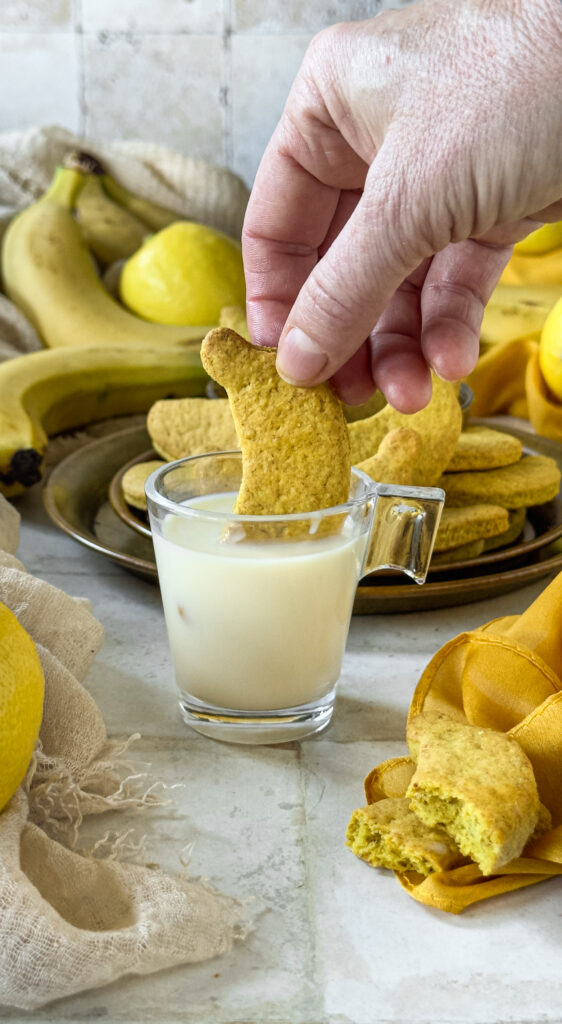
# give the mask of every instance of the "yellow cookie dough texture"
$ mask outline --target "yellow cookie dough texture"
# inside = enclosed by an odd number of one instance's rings
[[[218,399],[212,400],[200,398],[187,400],[164,399],[155,403],[150,410],[147,419],[147,429],[154,448],[165,459],[170,461],[192,455],[215,451],[225,451],[238,449],[239,445],[231,410],[227,399]]]
[[[528,455],[522,458],[516,463],[502,468],[480,471],[445,473],[439,483],[446,493],[446,506],[450,508],[482,503],[496,505],[509,509],[514,509],[541,504],[554,498],[558,493],[560,485],[560,472],[554,459],[547,456]]]
[[[452,458],[447,467],[447,472],[490,469],[507,466],[516,462],[520,459],[522,452],[522,444],[518,439],[505,433],[481,426],[469,426],[463,430],[458,439]]]
[[[498,506],[482,504],[461,508],[444,508],[435,544],[435,551],[442,551],[489,537],[504,533],[509,527],[509,515],[505,508]]]
[[[426,712],[415,717],[408,723],[407,740],[416,768],[406,793],[411,809],[428,826],[442,825],[455,841],[462,852],[476,863],[484,875],[489,875],[519,856],[539,821],[540,803],[532,766],[519,744],[507,734],[458,722],[436,712]]]
[[[485,538],[484,543],[484,551],[492,550],[498,547],[513,543],[521,534],[525,526],[527,509],[523,507],[518,509],[508,511],[509,523],[507,530],[501,534]]]
[[[369,458],[358,464],[357,468],[363,471],[375,481],[404,486],[413,485],[416,474],[416,465],[423,447],[421,437],[417,431],[403,427],[389,431],[382,440],[376,453]]]
[[[354,811],[347,830],[346,843],[354,854],[374,867],[382,867],[398,871],[412,870],[424,875],[450,868],[462,861],[462,855],[454,841],[441,825],[428,826],[411,810],[408,798],[387,798]]]
[[[202,362],[208,373],[227,390],[243,458],[243,478],[234,510],[240,514],[265,515],[305,512],[332,507],[348,500],[350,486],[350,450],[348,433],[340,402],[326,383],[306,389],[287,384],[278,374],[275,367],[276,350],[253,346],[235,332],[226,328],[218,328],[208,333],[201,347]]]
[[[485,539],[479,539],[468,543],[448,548],[441,551],[434,551],[431,562],[432,568],[437,565],[447,565],[454,562],[463,561],[477,557],[482,554],[485,548]]]
[[[147,504],[145,492],[145,487],[146,481],[151,473],[165,464],[162,460],[150,460],[145,462],[139,463],[129,468],[124,474],[121,481],[121,487],[124,499],[131,507],[145,511],[147,508]]]
[[[452,459],[462,427],[462,414],[458,399],[458,389],[456,385],[442,380],[433,373],[432,377],[433,391],[430,403],[421,411],[408,415],[400,413],[388,405],[375,415],[348,425],[351,447],[352,465],[361,464],[376,453],[384,437],[391,431],[403,427],[418,432],[422,442],[422,448],[415,467],[413,484],[424,486],[435,485]]]

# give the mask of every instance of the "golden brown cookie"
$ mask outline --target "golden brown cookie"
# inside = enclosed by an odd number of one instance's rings
[[[477,557],[484,551],[485,543],[484,539],[480,539],[475,541],[455,547],[439,552],[433,552],[431,562],[432,566],[447,564],[459,561],[463,561]]]
[[[121,481],[121,485],[123,496],[126,502],[135,509],[146,510],[147,506],[145,491],[145,484],[148,477],[153,471],[165,464],[162,460],[150,460],[150,461],[139,463],[129,468],[124,474]]]
[[[440,552],[482,539],[504,533],[509,527],[509,515],[505,508],[493,505],[480,504],[461,508],[450,508],[446,505],[443,511],[434,547],[435,552]]]
[[[357,465],[374,455],[386,434],[397,428],[404,427],[416,431],[422,439],[422,450],[416,467],[415,484],[421,486],[433,486],[451,461],[462,428],[462,414],[458,399],[458,386],[444,381],[432,374],[433,393],[430,403],[419,412],[408,415],[400,413],[388,405],[373,416],[349,424],[352,464]]]
[[[165,460],[170,461],[192,455],[215,451],[227,451],[239,448],[236,430],[227,398],[212,400],[201,398],[185,398],[183,399],[164,399],[156,402],[149,411],[147,418],[147,429],[154,448]]]
[[[254,346],[228,328],[217,328],[208,333],[202,344],[201,357],[206,371],[227,390],[243,456],[243,479],[235,507],[237,514],[266,515],[306,512],[329,508],[347,501],[350,487],[350,450],[347,429],[340,402],[327,383],[308,388],[292,386],[279,377],[275,366],[276,350]]]
[[[432,827],[439,824],[451,835],[462,852],[476,863],[484,875],[489,875],[519,856],[539,821],[539,797],[531,763],[517,741],[505,733],[461,723],[436,712],[425,712],[408,722],[407,740],[416,768],[407,790],[411,808],[425,824]]]
[[[414,484],[416,473],[416,468],[422,449],[422,441],[420,435],[414,430],[403,427],[389,431],[382,440],[375,455],[358,464],[357,468],[363,471],[375,481],[379,482],[405,486]]]
[[[487,551],[506,546],[515,542],[520,536],[524,528],[526,519],[526,507],[509,511],[509,524],[507,529],[504,533],[486,538],[484,542],[484,550]]]
[[[463,858],[455,842],[441,826],[426,826],[409,807],[409,800],[405,798],[387,798],[354,811],[347,829],[346,842],[354,854],[374,867],[382,867],[401,872],[413,870],[425,876],[436,871],[446,870],[459,863]]]
[[[439,484],[446,491],[446,503],[449,508],[482,503],[502,506],[508,509],[513,509],[541,504],[555,497],[558,493],[560,485],[560,472],[554,459],[547,456],[528,455],[521,458],[518,462],[506,467],[482,471],[451,473],[444,473]]]
[[[475,470],[482,470],[507,466],[516,462],[520,459],[522,452],[522,444],[518,439],[510,435],[487,427],[474,425],[466,427],[459,436],[455,450],[447,468],[447,472],[453,472]]]

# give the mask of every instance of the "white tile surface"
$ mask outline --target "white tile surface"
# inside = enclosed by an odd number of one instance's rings
[[[71,28],[72,22],[73,0],[2,0],[0,7],[0,31],[7,29],[22,29],[32,31],[43,29],[59,29]]]
[[[292,83],[310,40],[310,35],[284,36],[262,36],[240,35],[232,38],[232,79],[231,88],[233,155],[233,169],[251,184],[266,145],[280,117]]]
[[[337,22],[362,19],[374,16],[378,8],[378,0],[332,0],[328,3],[324,0],[308,0],[307,4],[299,0],[286,0],[282,4],[275,0],[262,0],[258,3],[253,0],[233,0],[233,26],[235,31],[277,32],[282,33],[316,32],[329,25]]]
[[[87,135],[99,138],[135,138],[166,144],[180,152],[221,163],[223,156],[223,48],[221,38],[209,35],[131,34],[125,35],[103,33],[84,35],[84,89]]]
[[[127,1024],[353,1024],[561,1024],[562,982],[559,975],[561,879],[475,906],[456,918],[415,904],[390,874],[373,870],[352,856],[343,841],[351,810],[363,803],[363,777],[378,761],[404,753],[404,721],[413,688],[426,662],[446,640],[495,616],[522,611],[544,587],[545,581],[499,599],[450,609],[404,615],[353,618],[333,726],[322,736],[297,744],[252,749],[219,744],[194,734],[182,724],[176,706],[158,589],[84,549],[49,525],[36,489],[18,503],[24,517],[19,555],[30,570],[73,594],[88,597],[106,630],[106,640],[86,680],[112,735],[143,733],[130,752],[138,769],[172,787],[173,806],[132,814],[114,814],[86,822],[80,843],[93,843],[105,829],[135,828],[137,837],[145,836],[147,858],[173,874],[181,869],[179,857],[186,844],[194,842],[190,871],[243,900],[254,919],[254,931],[227,956],[202,965],[182,967],[143,978],[126,978],[108,987],[64,1000],[33,1014],[33,1020],[55,1022],[98,1019]],[[22,1024],[30,1016],[0,1009],[0,1019]]]
[[[2,131],[23,129],[42,123],[46,124],[55,122],[71,130],[77,130],[79,126],[78,71],[76,42],[72,34],[56,32],[16,32],[0,33],[0,91],[3,98],[1,113],[1,127]]]
[[[165,0],[159,3],[151,0],[109,0],[81,0],[83,28],[87,31],[167,32],[198,32],[221,33],[223,29],[224,15],[224,0]]]
[[[453,1022],[559,1021],[562,985],[556,973],[561,949],[552,933],[558,913],[556,907],[562,893],[562,879],[475,906],[457,916],[438,913],[411,900],[390,873],[368,867],[345,848],[342,841],[351,809],[364,803],[361,779],[371,767],[383,760],[406,753],[404,743],[356,742],[335,747],[328,741],[303,744],[302,765],[314,782],[305,788],[310,885],[315,908],[317,959],[323,970],[318,980],[325,993],[325,1019],[351,1021],[355,1024],[392,1021],[410,1024],[446,1024]]]

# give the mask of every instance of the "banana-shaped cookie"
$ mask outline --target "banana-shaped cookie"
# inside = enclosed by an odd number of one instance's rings
[[[266,515],[305,512],[332,507],[348,500],[350,481],[350,443],[341,404],[327,383],[304,389],[284,382],[275,369],[275,349],[255,347],[229,328],[216,328],[206,335],[201,350],[202,362],[209,375],[227,391],[243,456],[243,479],[235,507],[237,514]]]

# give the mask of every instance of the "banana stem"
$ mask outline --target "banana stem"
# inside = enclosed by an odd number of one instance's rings
[[[43,201],[53,202],[69,209],[74,209],[78,198],[87,181],[87,176],[79,171],[58,166],[55,171],[53,180],[49,188],[43,197]]]

